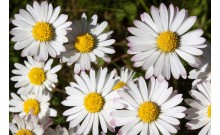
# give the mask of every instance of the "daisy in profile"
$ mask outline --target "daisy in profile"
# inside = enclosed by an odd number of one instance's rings
[[[55,129],[50,128],[46,129],[46,130],[44,134],[45,135],[77,135],[76,132],[77,128],[76,127],[74,128],[70,128],[68,131],[64,126],[62,129],[62,127],[58,125]]]
[[[177,91],[173,91],[172,87],[168,88],[168,82],[165,80],[159,81],[152,76],[150,80],[148,86],[147,85],[143,77],[139,77],[136,84],[132,81],[129,81],[127,85],[128,89],[129,90],[119,91],[118,92],[122,99],[126,101],[132,108],[114,111],[110,114],[116,118],[110,122],[114,126],[122,126],[117,133],[120,135],[136,135],[140,132],[140,135],[160,135],[158,134],[168,135],[177,133],[177,128],[180,123],[179,118],[185,117],[184,110],[185,112],[186,108],[178,105],[182,102],[183,98],[182,99],[182,94],[177,94]]]
[[[196,68],[198,69],[194,69],[189,72],[189,74],[188,78],[193,79],[195,79],[192,84],[194,89],[196,87],[197,83],[201,83],[205,81],[211,81],[211,46],[207,41],[207,47],[203,49],[203,54],[200,58],[201,64]]]
[[[66,92],[69,96],[61,103],[65,106],[73,107],[67,110],[63,114],[64,116],[68,116],[67,121],[70,121],[69,128],[75,127],[81,123],[81,124],[77,130],[76,134],[88,134],[92,130],[92,135],[99,135],[99,122],[102,130],[105,134],[108,128],[112,132],[114,132],[114,128],[110,124],[111,119],[110,112],[116,109],[120,109],[124,107],[123,105],[114,101],[114,93],[118,91],[112,91],[114,85],[118,78],[114,77],[116,72],[114,70],[107,75],[107,68],[100,68],[96,75],[95,71],[91,68],[88,76],[85,72],[81,72],[80,76],[76,74],[74,77],[77,83],[71,82],[70,84],[71,86],[66,87]]]
[[[194,99],[185,99],[185,102],[192,108],[187,109],[186,113],[187,113],[186,119],[190,120],[190,121],[186,123],[186,127],[190,130],[194,130],[202,128],[199,133],[198,135],[211,135],[211,84],[208,80],[207,82],[205,82],[198,84],[197,85],[198,90],[192,90],[191,89],[190,94]]]
[[[56,73],[57,72],[61,69],[61,65],[58,65],[52,68],[51,69],[52,62],[53,64],[53,59],[48,60],[45,65],[45,62],[39,62],[35,60],[31,57],[27,57],[28,61],[24,61],[25,65],[25,66],[18,63],[16,63],[13,65],[17,68],[14,70],[12,70],[12,73],[16,75],[11,78],[12,81],[16,81],[15,88],[19,88],[18,93],[19,94],[27,93],[31,93],[32,92],[37,93],[46,89],[50,91],[55,87],[55,84],[53,84],[58,82],[58,81]]]
[[[17,50],[22,50],[21,55],[22,57],[29,56],[33,56],[39,61],[46,61],[48,58],[48,54],[52,57],[54,58],[62,52],[65,52],[66,50],[62,43],[65,43],[69,41],[65,35],[67,34],[67,30],[71,30],[72,29],[68,27],[71,25],[71,22],[66,22],[68,18],[68,16],[63,14],[59,15],[60,11],[60,7],[53,8],[52,4],[48,5],[47,1],[45,1],[40,4],[34,0],[33,7],[29,5],[26,6],[26,10],[21,9],[19,10],[19,14],[15,14],[15,19],[11,21],[16,27],[11,30],[10,33],[14,36],[11,40],[17,43],[15,44],[14,49]]]
[[[170,79],[171,73],[174,78],[177,79],[181,76],[182,78],[186,79],[187,75],[186,71],[180,59],[181,58],[191,65],[198,65],[198,62],[195,57],[203,54],[201,49],[207,46],[203,43],[207,40],[201,36],[204,32],[200,29],[198,29],[187,32],[193,25],[196,20],[195,16],[188,17],[187,11],[184,8],[179,11],[178,7],[175,7],[171,4],[168,9],[162,2],[159,9],[153,6],[151,8],[151,17],[148,13],[144,13],[140,15],[142,21],[136,20],[134,22],[135,27],[128,28],[128,31],[134,35],[127,38],[129,47],[128,54],[134,55],[131,59],[131,61],[134,61],[134,67],[142,67],[143,70],[146,70],[145,77],[147,80],[153,75],[157,77],[162,81],[164,77],[168,80]]]
[[[22,118],[18,115],[14,115],[14,117],[15,123],[11,123],[9,124],[9,128],[12,134],[15,135],[43,135],[44,131],[43,126],[39,124],[38,120],[36,116],[28,115],[30,116],[26,119]]]
[[[130,70],[127,68],[123,68],[125,67],[121,68],[120,75],[120,80],[118,80],[113,88],[113,90],[117,90],[121,89],[125,86],[126,86],[128,81],[133,79],[133,78],[135,74],[133,71],[134,70]]]
[[[114,39],[110,39],[113,32],[114,31],[104,32],[104,31],[108,25],[109,24],[105,21],[100,24],[97,23],[98,18],[97,14],[92,16],[90,21],[87,21],[87,17],[85,13],[83,13],[81,19],[82,20],[75,20],[71,26],[71,28],[74,30],[68,34],[69,43],[65,47],[67,51],[61,54],[61,62],[67,62],[67,65],[71,65],[75,63],[74,67],[74,71],[77,75],[82,69],[82,71],[91,69],[91,62],[96,62],[97,58],[98,57],[102,59],[107,62],[110,62],[111,60],[108,55],[109,54],[114,54],[115,52],[114,47],[113,49],[112,44],[116,42],[115,41]]]
[[[13,113],[19,113],[19,116],[23,118],[23,117],[27,117],[31,112],[34,116],[36,116],[41,120],[47,117],[47,116],[56,117],[57,115],[57,111],[51,108],[49,108],[50,103],[49,102],[49,101],[51,98],[50,92],[49,94],[48,91],[46,95],[46,92],[38,92],[40,93],[30,94],[21,94],[20,97],[15,94],[16,93],[11,93],[12,100],[11,98],[9,102],[10,108],[9,106],[9,111]]]

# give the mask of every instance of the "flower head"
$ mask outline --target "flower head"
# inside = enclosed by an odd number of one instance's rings
[[[90,70],[89,75],[82,71],[79,77],[76,73],[74,77],[77,83],[71,82],[70,84],[71,86],[66,87],[66,92],[69,96],[61,103],[65,106],[69,106],[73,108],[66,110],[63,114],[64,116],[68,116],[67,121],[70,121],[69,127],[71,128],[75,127],[82,122],[77,130],[76,134],[88,134],[92,127],[92,135],[99,135],[99,122],[104,133],[106,133],[108,129],[114,133],[114,127],[110,125],[111,117],[109,112],[116,109],[120,109],[124,107],[123,105],[114,101],[114,93],[118,91],[112,91],[114,85],[118,78],[115,78],[115,72],[114,70],[107,75],[107,68],[100,68],[97,74],[93,69]]]
[[[184,80],[187,76],[186,70],[181,62],[179,56],[184,60],[191,65],[199,65],[196,57],[203,53],[201,49],[207,46],[203,44],[205,43],[205,38],[201,37],[203,30],[199,29],[188,32],[187,31],[192,27],[196,20],[196,16],[188,17],[187,12],[184,8],[179,11],[179,9],[171,4],[168,9],[162,2],[159,9],[153,6],[151,8],[151,16],[147,13],[141,14],[141,21],[135,19],[134,23],[135,27],[128,28],[129,32],[134,35],[127,38],[129,48],[128,53],[134,55],[131,59],[134,63],[134,67],[142,67],[143,70],[146,70],[145,77],[147,79],[153,75],[157,77],[161,80],[165,78],[169,81],[170,77],[171,72],[173,76],[177,80],[181,75]]]
[[[160,82],[152,76],[150,80],[148,86],[147,85],[143,77],[139,77],[136,83],[129,81],[127,86],[129,90],[119,91],[118,92],[122,99],[126,101],[130,105],[129,108],[118,110],[111,112],[111,115],[115,118],[110,122],[114,126],[123,126],[119,130],[118,135],[136,135],[139,133],[145,135],[160,134],[160,132],[163,134],[173,134],[177,133],[177,127],[180,123],[179,118],[185,117],[184,110],[185,112],[186,108],[182,106],[177,106],[182,102],[183,98],[182,99],[182,94],[177,94],[177,91],[173,91],[172,87],[168,89],[168,82],[164,81]]]
[[[49,101],[51,98],[50,92],[49,94],[48,91],[46,95],[46,92],[38,92],[40,93],[25,94],[21,94],[20,97],[15,94],[16,93],[11,93],[11,95],[12,99],[9,102],[10,106],[9,111],[15,113],[19,113],[19,117],[20,115],[23,119],[23,117],[27,117],[31,112],[32,114],[32,115],[36,116],[41,120],[47,117],[47,116],[51,116],[53,117],[57,116],[57,111],[51,108],[49,108],[50,103],[49,102]]]
[[[15,135],[42,135],[44,132],[43,126],[39,124],[38,119],[36,116],[30,115],[29,115],[27,119],[22,118],[18,115],[14,115],[14,117],[15,123],[11,123],[9,124],[9,128],[12,134]]]
[[[17,68],[14,70],[12,70],[12,74],[13,73],[17,76],[15,76],[11,78],[12,81],[16,81],[15,88],[19,88],[18,93],[18,94],[27,93],[37,93],[40,91],[44,91],[45,89],[51,91],[55,86],[54,82],[55,83],[58,82],[57,76],[56,73],[57,72],[61,69],[61,65],[58,65],[52,68],[51,67],[53,60],[51,59],[46,62],[39,62],[35,60],[31,57],[27,57],[28,61],[24,61],[25,65],[25,66],[18,63],[16,63],[13,65]]]
[[[108,54],[114,54],[115,52],[114,47],[113,49],[112,44],[116,41],[113,39],[111,39],[111,35],[114,31],[104,32],[104,31],[108,25],[109,24],[105,21],[100,24],[97,23],[98,17],[96,14],[91,17],[91,21],[87,21],[87,17],[85,13],[83,13],[81,19],[82,20],[74,20],[72,26],[71,26],[74,31],[69,33],[68,36],[69,40],[68,45],[65,46],[65,47],[67,51],[61,54],[61,62],[67,62],[67,65],[71,65],[75,63],[74,67],[74,71],[77,75],[82,69],[82,71],[86,70],[90,70],[91,66],[91,62],[96,62],[98,57],[102,59],[107,62],[110,62],[111,60]]]
[[[26,10],[21,9],[19,10],[19,14],[15,14],[15,19],[11,21],[16,27],[11,30],[10,33],[14,36],[11,40],[15,42],[16,42],[14,49],[18,50],[22,50],[21,55],[22,57],[29,56],[34,56],[36,60],[41,61],[46,61],[48,58],[48,54],[52,57],[54,58],[62,52],[66,51],[65,46],[64,48],[63,43],[68,42],[68,40],[66,36],[67,32],[67,30],[71,30],[72,29],[68,27],[71,25],[71,22],[66,22],[68,18],[68,16],[63,14],[59,15],[60,11],[60,7],[53,8],[52,4],[48,5],[47,1],[45,1],[40,4],[34,0],[33,7],[29,5],[26,6]]]

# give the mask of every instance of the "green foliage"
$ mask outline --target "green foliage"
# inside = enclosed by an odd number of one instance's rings
[[[149,13],[151,5],[159,6],[161,2],[164,2],[167,6],[172,3],[180,8],[185,8],[188,12],[190,16],[197,16],[197,20],[192,29],[199,28],[204,29],[204,37],[209,41],[211,41],[211,9],[211,0],[47,0],[55,6],[61,6],[61,12],[66,14],[69,16],[69,20],[80,19],[81,14],[84,12],[88,15],[88,18],[95,14],[99,15],[99,22],[106,20],[109,24],[109,29],[114,31],[112,38],[116,39],[116,43],[112,46],[116,49],[116,53],[110,56],[113,61],[109,63],[105,63],[102,59],[98,59],[98,64],[93,64],[93,68],[97,69],[102,66],[104,67],[108,66],[108,69],[111,70],[115,68],[119,71],[121,67],[125,66],[132,69],[136,72],[136,77],[140,76],[144,76],[144,71],[141,70],[141,68],[133,68],[133,64],[130,60],[131,56],[127,54],[127,43],[126,38],[129,34],[127,28],[133,26],[133,19],[140,19],[140,14],[144,12],[148,12]],[[57,84],[57,88],[53,90],[53,97],[51,100],[51,107],[55,108],[58,112],[58,117],[54,119],[54,125],[59,124],[68,127],[68,123],[65,123],[66,117],[62,116],[63,111],[68,109],[61,105],[61,102],[65,99],[66,95],[64,89],[70,83],[68,82],[74,81],[72,74],[73,74],[73,68],[63,64],[62,70],[58,74],[59,78],[59,83]],[[175,90],[176,88],[181,93],[183,93],[184,98],[189,97],[188,92],[191,88],[192,80],[186,79],[187,80],[182,79],[176,80],[171,78],[169,82],[169,86],[173,86]],[[25,9],[27,3],[28,4],[32,5],[33,1],[31,0],[10,0],[10,20],[13,19],[15,14],[19,12],[19,9]],[[21,51],[17,51],[13,49],[14,43],[10,42],[9,46],[10,54],[9,52],[10,60],[9,62],[10,66],[10,71],[9,75],[12,76],[11,70],[14,69],[14,63],[22,63],[26,58],[20,58]],[[185,126],[186,120],[183,119],[180,126],[181,128],[177,135],[194,135],[198,134],[198,130],[192,131],[186,130]],[[10,92],[15,92],[18,90],[14,88],[14,83],[10,80]],[[188,72],[192,69],[188,64],[184,64]],[[59,63],[58,59],[55,59],[56,63],[54,65]],[[10,29],[14,27],[10,22]],[[108,135],[113,135],[113,133],[108,133]],[[183,102],[182,105],[187,106]],[[10,114],[10,122],[12,117]]]

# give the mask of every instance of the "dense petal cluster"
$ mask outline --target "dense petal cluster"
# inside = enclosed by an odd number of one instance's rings
[[[189,130],[193,130],[197,129],[202,128],[200,132],[199,131],[199,135],[211,135],[211,83],[209,82],[202,82],[204,83],[197,84],[197,86],[198,90],[192,90],[191,89],[190,94],[193,98],[194,99],[185,99],[185,102],[192,108],[187,109],[186,113],[187,113],[186,119],[191,120],[185,124]]]
[[[43,125],[40,125],[38,121],[38,118],[35,116],[29,115],[27,119],[22,118],[18,115],[15,115],[14,118],[15,122],[9,124],[9,128],[12,134],[15,135],[42,135],[44,132]]]
[[[27,58],[23,65],[19,63],[14,63],[15,69],[11,70],[14,75],[10,80],[15,82],[14,88],[18,88],[17,93],[10,92],[9,110],[13,115],[13,119],[9,126],[10,130],[13,135],[83,135],[91,134],[96,135],[103,134],[108,134],[109,131],[119,135],[157,135],[161,134],[166,135],[177,134],[182,117],[189,120],[186,124],[187,129],[194,130],[202,128],[198,135],[211,135],[211,45],[202,37],[203,29],[190,30],[196,20],[195,16],[188,17],[187,10],[175,7],[171,4],[168,8],[162,2],[159,8],[152,6],[149,14],[145,12],[140,15],[141,21],[134,20],[135,27],[129,27],[128,31],[133,35],[128,37],[128,49],[127,53],[133,55],[130,60],[134,62],[134,67],[141,67],[145,72],[145,79],[140,75],[144,75],[141,72],[135,73],[135,69],[128,65],[122,65],[126,67],[110,70],[105,67],[91,66],[101,60],[107,62],[111,62],[110,54],[114,54],[116,50],[112,46],[116,40],[111,38],[113,31],[106,31],[108,24],[106,20],[98,24],[98,17],[95,13],[88,22],[85,12],[81,16],[81,20],[74,19],[72,22],[67,21],[68,16],[63,14],[59,15],[61,10],[59,6],[55,8],[46,1],[39,3],[34,1],[32,6],[26,4],[26,10],[20,9],[18,14],[15,14],[15,19],[11,21],[16,27],[9,32],[13,36],[11,40],[15,42],[14,49],[21,50],[21,56]],[[187,109],[183,104],[183,94],[178,94],[178,90],[173,90],[173,87],[169,87],[168,80],[173,76],[174,82],[181,77],[186,79],[187,75],[182,59],[188,64],[194,68],[189,73],[188,78],[193,79],[192,88],[189,92],[193,99],[185,99],[185,103],[191,107]],[[58,64],[52,67],[54,59],[48,59],[48,57],[59,58],[59,62],[74,66],[73,73],[73,82],[62,91],[54,88],[64,86],[58,81],[64,78],[59,78],[57,72],[61,70],[62,66]],[[69,124],[68,128],[57,125],[51,126],[53,121],[50,117],[55,117],[61,115],[67,116],[66,122]],[[59,92],[63,93],[63,99],[59,100],[63,106],[60,108],[50,105],[53,94]],[[116,72],[120,69],[120,73]],[[60,110],[64,108],[67,110]]]

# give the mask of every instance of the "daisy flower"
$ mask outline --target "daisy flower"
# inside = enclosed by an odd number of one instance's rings
[[[53,59],[48,60],[45,65],[45,62],[39,62],[35,60],[31,57],[27,57],[28,61],[29,62],[25,61],[24,60],[25,66],[18,63],[16,63],[13,65],[17,68],[11,72],[17,76],[12,77],[11,79],[12,81],[16,81],[15,88],[21,88],[18,90],[18,94],[26,93],[30,93],[32,92],[37,93],[46,89],[50,91],[55,87],[55,84],[53,84],[58,82],[58,81],[56,73],[57,72],[61,69],[61,65],[58,65],[52,68],[51,69],[52,62],[53,64]]]
[[[207,47],[203,49],[203,54],[200,58],[201,64],[196,68],[198,69],[194,69],[189,72],[189,74],[188,78],[193,79],[195,79],[192,84],[193,86],[193,88],[195,88],[197,83],[201,83],[205,81],[211,81],[211,46],[207,41]]]
[[[54,58],[62,52],[66,51],[65,46],[64,48],[63,43],[69,42],[66,36],[65,35],[67,34],[67,30],[71,30],[72,29],[68,27],[71,25],[71,22],[66,22],[68,18],[68,16],[63,14],[59,16],[60,11],[60,7],[53,8],[52,4],[48,5],[47,1],[45,1],[40,4],[34,0],[33,7],[29,5],[26,6],[26,10],[22,9],[19,10],[19,14],[15,14],[15,19],[11,21],[16,27],[11,30],[10,33],[14,36],[11,40],[17,43],[15,44],[14,49],[17,50],[22,50],[21,55],[22,57],[29,56],[34,56],[36,60],[42,61],[46,61],[48,58],[48,52],[50,56]]]
[[[51,108],[49,108],[50,102],[49,104],[49,99],[50,101],[51,97],[50,93],[47,92],[47,94],[44,92],[38,92],[40,93],[30,94],[21,94],[20,97],[15,94],[16,93],[11,93],[12,100],[11,98],[9,102],[10,108],[9,106],[9,111],[13,113],[19,113],[19,116],[23,117],[27,117],[30,112],[31,114],[31,111],[33,115],[38,117],[41,120],[46,117],[49,116],[56,117],[57,115],[57,111]]]
[[[12,134],[15,135],[42,135],[44,133],[44,129],[43,129],[42,125],[39,124],[38,121],[37,117],[29,115],[28,119],[21,118],[19,115],[14,115],[14,117],[15,123],[11,123],[9,124],[9,128]]]
[[[204,33],[201,29],[198,29],[187,32],[193,25],[196,20],[195,16],[188,17],[187,11],[184,8],[179,11],[178,7],[175,7],[171,4],[167,10],[166,6],[162,3],[159,8],[159,9],[153,6],[151,8],[151,18],[148,13],[144,13],[140,15],[142,21],[136,20],[134,22],[135,27],[128,28],[129,32],[134,35],[127,38],[129,47],[128,54],[134,55],[131,59],[131,61],[134,61],[134,67],[142,67],[143,70],[146,70],[145,77],[147,80],[153,75],[157,77],[161,80],[165,77],[169,81],[171,72],[175,79],[178,79],[181,75],[185,80],[187,76],[186,71],[179,57],[180,57],[188,63],[196,65],[198,62],[195,57],[200,55],[204,52],[199,48],[207,47],[204,44],[205,40],[206,39],[200,36]]]
[[[98,16],[97,15],[93,15],[91,19],[91,21],[87,21],[87,17],[85,13],[83,13],[81,19],[82,20],[75,20],[71,26],[74,31],[69,33],[68,32],[68,37],[69,41],[67,46],[66,44],[65,47],[67,51],[61,54],[61,62],[67,62],[67,65],[71,65],[75,63],[74,67],[74,71],[77,75],[82,69],[82,71],[91,69],[91,62],[96,62],[98,57],[102,59],[107,62],[110,62],[111,60],[108,55],[109,54],[114,54],[115,52],[114,48],[112,46],[113,43],[115,43],[115,39],[110,39],[113,32],[114,31],[104,32],[105,29],[108,25],[109,24],[105,21],[100,24],[97,23]]]
[[[68,131],[64,126],[62,129],[62,127],[58,125],[55,129],[49,128],[45,131],[44,135],[77,135],[76,132],[76,128],[70,128]]]
[[[189,130],[195,130],[201,128],[202,128],[198,135],[211,135],[211,84],[208,80],[208,82],[204,82],[199,84],[197,84],[198,91],[196,90],[192,90],[191,89],[190,94],[194,99],[185,99],[185,102],[192,108],[187,109],[186,114],[187,114],[186,119],[191,120],[185,124]]]
[[[76,74],[74,77],[77,83],[71,82],[69,86],[65,88],[68,95],[68,97],[61,103],[65,106],[69,106],[73,108],[66,110],[63,114],[64,116],[68,116],[67,121],[70,121],[69,127],[72,128],[77,126],[81,122],[82,122],[78,129],[76,133],[79,134],[88,134],[92,128],[92,135],[99,135],[99,122],[104,133],[106,133],[108,128],[112,132],[114,132],[114,128],[110,124],[111,119],[110,112],[116,109],[120,109],[124,107],[123,105],[114,101],[114,93],[118,91],[112,91],[114,85],[118,78],[114,77],[116,72],[114,70],[107,75],[107,68],[100,68],[97,75],[93,69],[91,69],[88,76],[85,72],[81,72],[80,76]]]
[[[165,79],[161,82],[153,77],[152,76],[150,80],[148,86],[147,85],[143,77],[139,77],[136,84],[132,81],[129,81],[127,85],[129,90],[123,91],[118,91],[118,92],[122,99],[126,101],[133,108],[118,110],[111,112],[111,115],[116,118],[110,122],[114,126],[122,126],[117,133],[120,135],[135,135],[139,133],[142,135],[152,135],[154,134],[159,135],[160,133],[164,135],[168,135],[177,133],[177,128],[180,123],[179,118],[185,117],[184,110],[185,112],[186,108],[181,106],[177,106],[183,101],[182,94],[177,94],[177,91],[173,91],[172,87],[168,88],[168,83]]]
[[[116,90],[121,89],[125,86],[126,86],[128,81],[133,79],[133,78],[135,74],[133,71],[134,70],[130,70],[128,69],[123,67],[122,69],[121,67],[120,76],[120,81],[119,79],[113,88],[113,90]]]

